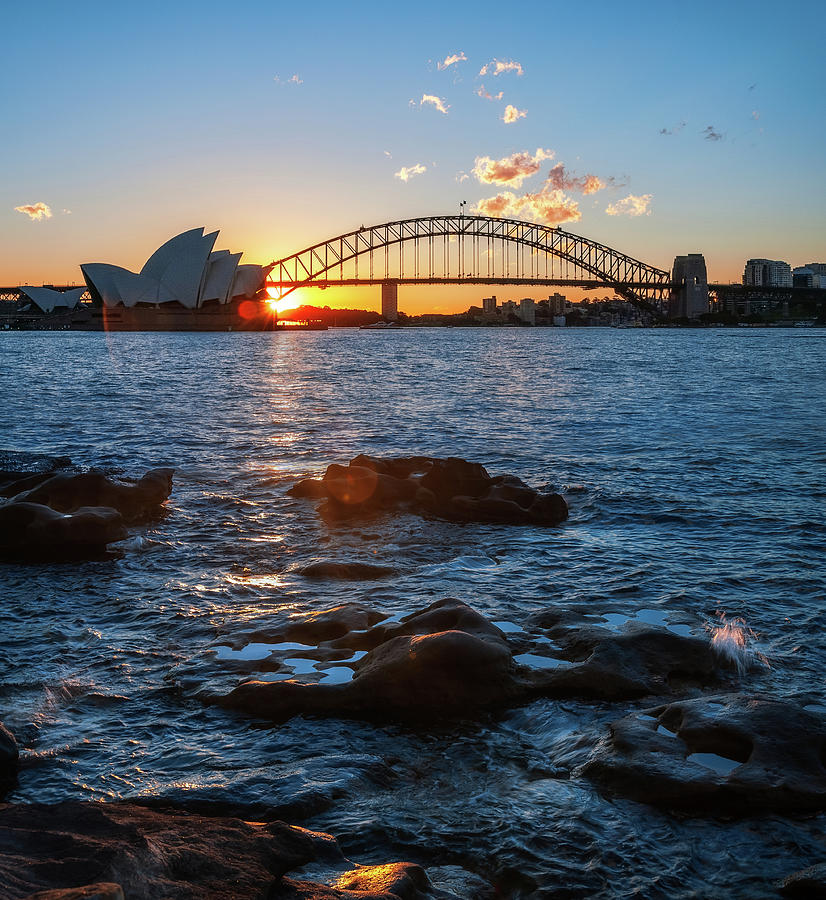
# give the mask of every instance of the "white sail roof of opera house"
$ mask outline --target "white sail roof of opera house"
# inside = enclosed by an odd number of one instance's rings
[[[20,286],[19,290],[39,308],[45,313],[52,313],[56,308],[63,307],[73,309],[78,305],[81,296],[86,290],[86,286],[63,291],[56,290],[44,287]]]
[[[219,232],[205,233],[202,227],[184,232],[170,239],[153,253],[138,273],[107,263],[84,263],[81,268],[90,292],[107,306],[168,303],[176,302],[187,308],[197,308],[208,302],[227,303],[237,298],[254,296],[264,288],[268,268],[256,265],[238,265],[243,253],[231,253],[227,250],[212,250]]]

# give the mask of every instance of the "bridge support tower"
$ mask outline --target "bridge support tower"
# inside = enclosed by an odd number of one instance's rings
[[[672,272],[672,281],[674,285],[672,289],[669,304],[669,318],[695,319],[709,311],[709,294],[705,257],[699,253],[692,253],[687,255],[675,257]]]
[[[381,285],[381,315],[385,320],[394,322],[398,320],[398,281],[394,280],[384,280]]]

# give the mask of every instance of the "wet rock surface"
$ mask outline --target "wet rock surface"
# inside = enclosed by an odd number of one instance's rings
[[[99,472],[77,472],[63,471],[31,472],[7,470],[0,471],[0,495],[8,499],[0,505],[0,558],[31,561],[56,561],[106,556],[107,545],[127,538],[125,524],[144,522],[158,515],[172,488],[172,468],[152,469],[136,481],[116,481]]]
[[[679,701],[628,716],[612,724],[609,735],[602,740],[582,770],[583,775],[610,790],[642,802],[691,812],[736,815],[770,812],[795,814],[826,809],[826,719],[790,702],[737,693]]]
[[[283,637],[305,640],[324,635],[336,635],[321,642],[320,652],[331,660],[343,650],[367,653],[353,664],[353,680],[338,684],[310,683],[293,680],[274,682],[253,681],[242,684],[218,702],[227,707],[278,721],[299,714],[425,719],[468,715],[517,695],[527,687],[516,678],[510,650],[500,630],[465,603],[447,599],[395,622],[339,633],[342,622],[369,623],[370,615],[359,607],[331,611],[331,615],[320,614],[288,629]]]
[[[390,863],[379,866],[357,866],[345,859],[333,837],[278,822],[254,823],[235,818],[205,816],[174,809],[153,809],[128,803],[67,802],[53,805],[0,805],[0,885],[7,900],[119,900],[124,897],[205,898],[294,898],[298,900],[317,898],[356,898],[382,900],[450,899],[453,895],[435,889],[423,869],[411,863]],[[283,877],[289,872],[320,860],[341,871],[334,885]]]
[[[720,683],[720,662],[707,640],[673,633],[665,628],[651,626],[636,622],[628,622],[618,634],[600,626],[566,627],[554,629],[550,632],[559,647],[558,656],[575,664],[550,674],[544,693],[549,696],[566,697],[571,696],[607,700],[631,699],[644,696],[672,694],[691,688]]]
[[[490,708],[521,703],[539,696],[601,700],[625,700],[648,696],[669,696],[726,680],[719,658],[706,640],[672,633],[668,629],[631,622],[619,634],[597,626],[556,625],[551,638],[506,635],[492,622],[461,601],[446,598],[396,621],[361,604],[347,604],[287,622],[282,629],[254,632],[232,639],[235,657],[228,665],[249,671],[278,672],[284,662],[302,673],[292,678],[289,667],[270,680],[247,680],[226,695],[204,699],[259,717],[282,721],[298,714],[418,721],[471,718]],[[245,648],[261,649],[257,660],[244,656]]]
[[[12,780],[17,767],[19,756],[19,751],[17,742],[13,734],[0,721],[0,796],[4,791],[5,785]]]
[[[566,501],[558,494],[540,493],[513,475],[490,476],[481,464],[455,457],[441,458],[418,456],[413,457],[383,458],[358,455],[347,466],[329,465],[322,479],[306,479],[289,490],[293,496],[325,500],[319,510],[323,516],[335,519],[382,511],[403,510],[460,522],[494,522],[511,524],[556,525],[568,518]]]

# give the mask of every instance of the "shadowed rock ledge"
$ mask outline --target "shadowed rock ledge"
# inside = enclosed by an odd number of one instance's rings
[[[7,560],[46,561],[93,558],[106,554],[108,544],[123,540],[128,535],[125,525],[145,522],[160,514],[162,506],[171,493],[173,470],[168,468],[152,469],[138,480],[115,480],[95,471],[81,473],[64,471],[34,472],[0,471],[0,497],[9,498],[4,502],[0,501],[0,557]]]
[[[719,684],[727,675],[707,640],[674,634],[665,629],[632,623],[619,633],[593,626],[557,631],[555,644],[541,636],[529,647],[521,640],[516,649],[533,651],[514,656],[514,647],[498,627],[462,601],[446,598],[396,621],[354,604],[292,619],[281,629],[258,631],[233,640],[238,651],[247,643],[302,641],[306,649],[277,651],[257,663],[262,671],[279,671],[279,654],[314,661],[313,676],[300,679],[281,676],[268,680],[246,680],[225,696],[203,695],[203,699],[253,716],[281,721],[300,714],[373,719],[430,721],[474,717],[488,709],[525,702],[538,696],[615,700],[651,696],[672,696],[687,689]],[[339,680],[326,679],[324,666],[337,665]]]
[[[397,862],[379,866],[359,866],[344,858],[333,836],[288,825],[282,822],[256,823],[233,818],[204,816],[175,809],[158,810],[127,803],[96,803],[74,801],[56,804],[0,805],[0,885],[6,900],[119,900],[126,898],[164,898],[170,900],[199,897],[211,900],[265,900],[358,900],[459,900],[455,895],[435,888],[423,869],[411,863]],[[328,884],[284,876],[301,867],[318,863],[328,874]]]
[[[609,735],[602,740],[582,770],[582,774],[610,790],[642,802],[680,810],[745,816],[762,812],[801,813],[826,809],[826,719],[794,704],[759,695],[727,694],[674,702],[623,718],[612,724]]]
[[[391,458],[382,458],[359,455],[346,466],[331,464],[321,479],[305,479],[289,490],[293,496],[325,500],[318,511],[327,518],[337,519],[380,511],[403,510],[460,522],[480,522],[550,526],[559,524],[568,517],[567,503],[561,495],[538,492],[513,475],[490,476],[481,464],[454,457],[444,459],[424,456]]]

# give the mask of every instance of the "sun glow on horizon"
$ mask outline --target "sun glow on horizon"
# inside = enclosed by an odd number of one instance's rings
[[[277,314],[294,309],[302,305],[302,301],[298,290],[293,291],[285,296],[281,297],[282,291],[278,288],[268,288],[269,299],[266,304]]]

